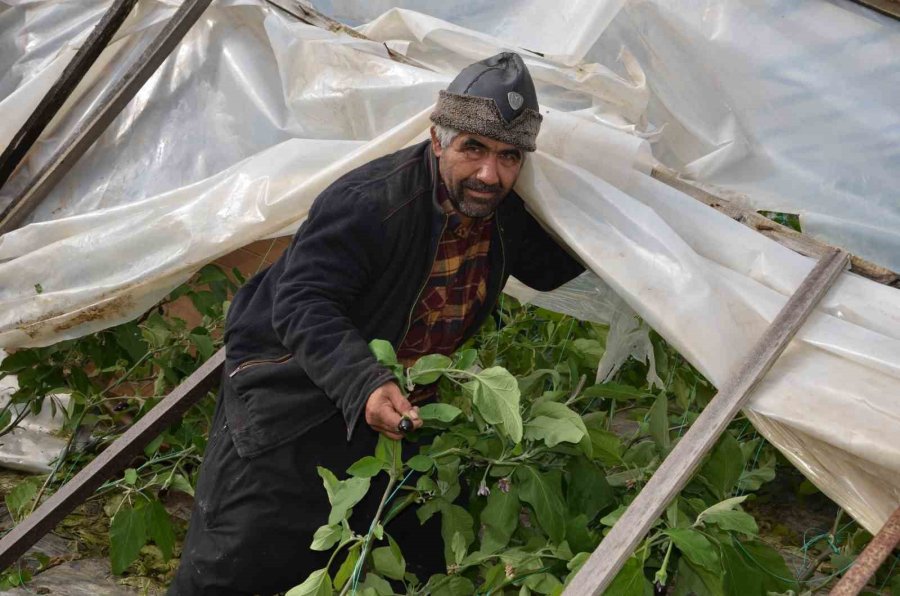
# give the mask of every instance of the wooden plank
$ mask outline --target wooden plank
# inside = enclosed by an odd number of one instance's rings
[[[854,2],[880,13],[898,20],[900,20],[900,1],[896,0],[851,0]]]
[[[891,553],[900,543],[900,507],[898,507],[856,560],[851,568],[842,578],[830,593],[830,596],[855,596],[863,590],[870,579]]]
[[[0,235],[16,229],[89,148],[131,100],[177,45],[207,7],[211,0],[185,0],[162,30],[121,79],[114,84],[101,98],[98,106],[62,145],[24,190],[16,197],[0,216]]]
[[[606,589],[652,525],[691,478],[705,455],[715,444],[737,412],[747,403],[755,387],[778,358],[820,300],[847,266],[847,254],[836,249],[821,260],[801,284],[744,359],[734,375],[728,380],[669,454],[645,486],[584,565],[563,594],[570,596],[599,595]]]
[[[43,503],[29,516],[0,539],[0,571],[9,567],[45,534],[50,531],[77,506],[91,496],[103,483],[126,467],[134,457],[141,454],[146,446],[167,427],[178,421],[187,410],[209,392],[221,377],[226,350],[222,348],[93,460]]]
[[[657,165],[651,172],[651,176],[736,220],[789,248],[805,256],[820,258],[835,248],[795,230],[777,223],[751,209],[741,206],[743,195],[713,188],[704,184],[683,179],[673,170]],[[857,274],[877,282],[894,287],[900,287],[900,274],[861,258],[851,255],[851,271]]]
[[[106,11],[60,76],[43,98],[0,156],[0,188],[4,185],[34,143],[89,70],[132,9],[137,0],[117,0],[114,4]]]

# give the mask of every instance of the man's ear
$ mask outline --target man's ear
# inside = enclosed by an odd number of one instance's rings
[[[432,148],[434,155],[439,158],[442,152],[442,148],[439,140],[437,136],[435,127],[433,125],[430,129]]]

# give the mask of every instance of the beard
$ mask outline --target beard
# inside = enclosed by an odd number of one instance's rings
[[[510,191],[499,184],[489,185],[474,179],[465,179],[453,185],[446,185],[451,202],[458,211],[467,217],[482,218],[490,216],[496,209]],[[467,190],[482,193],[492,193],[490,197],[474,196],[466,192]]]

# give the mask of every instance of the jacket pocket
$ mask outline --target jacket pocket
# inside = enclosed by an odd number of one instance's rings
[[[226,414],[236,449],[241,457],[252,458],[299,436],[338,412],[337,408],[324,392],[311,382],[301,367],[291,356],[269,359],[249,360],[236,367],[228,377],[234,391],[230,391],[230,399],[226,399]]]

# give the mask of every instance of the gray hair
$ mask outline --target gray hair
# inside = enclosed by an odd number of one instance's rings
[[[435,132],[441,147],[444,148],[448,147],[460,133],[459,130],[443,125],[435,124],[434,126]]]

